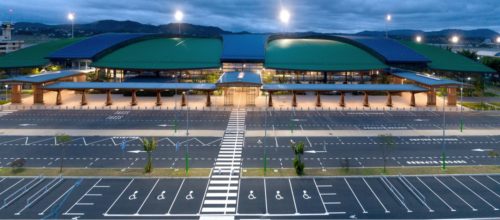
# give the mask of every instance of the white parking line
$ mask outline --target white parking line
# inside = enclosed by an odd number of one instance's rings
[[[355,193],[352,189],[346,178],[345,177],[343,178],[347,185],[350,190],[354,196],[357,202],[361,208],[363,212],[364,213],[366,213],[364,214],[368,213],[364,208],[360,201]]]
[[[373,190],[366,180],[365,179],[363,176],[362,179],[367,186],[376,198],[377,200],[378,201],[385,211],[385,213],[390,213],[390,212],[381,201],[377,195]]]
[[[103,215],[106,216],[111,209],[115,204],[121,197],[128,188],[133,182],[136,179],[132,179],[122,191],[119,195],[111,205],[106,211]]]
[[[488,175],[485,177],[487,177],[491,180],[499,185],[500,185],[500,182],[499,182]]]
[[[170,212],[177,198],[179,193],[182,188],[183,184],[185,181],[185,179],[183,179],[174,198],[171,205],[170,205],[169,209],[167,213],[167,215],[171,213]]]
[[[299,214],[296,203],[293,189],[291,182],[290,178],[289,180],[288,178],[289,182],[289,183],[291,191],[292,198],[294,205],[296,215],[297,214]]]
[[[70,213],[71,210],[77,205],[79,205],[79,203],[83,198],[87,196],[90,191],[102,180],[102,178],[97,181],[96,182],[93,186],[88,189],[85,194],[82,195],[77,201],[78,202],[76,202],[64,213],[62,214],[65,215],[84,215],[84,213]]]
[[[488,187],[483,184],[475,178],[473,176],[469,176],[469,178],[470,178],[485,188],[496,196],[500,198],[500,195],[499,195],[492,190]]]
[[[471,211],[477,211],[477,209],[472,206],[466,201],[450,188],[446,185],[440,180],[435,176],[433,177],[439,182],[446,188],[451,192],[463,202],[467,205],[473,210]]]
[[[147,201],[149,197],[157,185],[160,180],[161,179],[157,179],[157,180],[151,189],[142,203],[138,209],[136,213],[136,214],[140,214],[139,213],[144,205]]]
[[[319,196],[324,208],[326,214],[327,212],[328,214],[328,211],[325,203],[322,197],[321,192],[320,192],[317,184],[315,178],[313,178],[313,181],[315,185],[319,195],[321,196]]]
[[[425,183],[417,176],[415,177],[430,191],[440,200],[450,209],[450,211],[454,212],[457,211],[453,208],[443,199],[433,190]]]
[[[459,180],[454,176],[452,176],[452,178],[463,186],[467,189],[477,197],[483,201],[485,203],[491,207],[496,211],[500,210],[491,204],[486,200],[479,195],[474,191],[467,186],[462,182]]]

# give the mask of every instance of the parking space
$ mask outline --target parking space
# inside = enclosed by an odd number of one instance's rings
[[[439,218],[500,218],[498,207],[500,201],[498,175],[446,175],[444,176],[396,176],[346,177],[260,178],[242,178],[239,185],[236,216],[241,218],[261,216],[295,218],[327,217],[332,218],[381,218],[404,219]],[[197,218],[206,193],[208,179],[158,178],[91,178],[87,179],[40,177],[19,178],[0,178],[0,218],[8,219],[45,218],[71,218],[86,219],[107,218],[111,219],[148,217],[167,218],[171,219],[188,217]]]

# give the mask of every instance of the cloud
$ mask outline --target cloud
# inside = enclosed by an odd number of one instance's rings
[[[25,21],[55,24],[67,23],[66,16],[67,12],[76,12],[78,23],[86,23],[104,19],[129,20],[152,24],[165,24],[173,21],[173,13],[177,8],[185,13],[185,22],[203,25],[217,26],[231,31],[274,32],[284,31],[353,32],[365,30],[376,30],[393,29],[411,29],[434,30],[449,28],[489,28],[500,32],[500,0],[483,0],[479,1],[463,0],[334,0],[127,0],[113,1],[91,0],[1,0],[0,5],[0,20],[10,20],[8,9],[15,9],[11,19],[15,21]],[[277,16],[281,7],[285,7],[292,13],[291,23],[286,27],[279,23]],[[388,12],[392,15],[394,19],[387,25],[383,18]]]

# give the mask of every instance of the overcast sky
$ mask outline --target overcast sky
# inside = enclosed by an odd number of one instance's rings
[[[291,20],[285,30],[290,31],[345,32],[351,33],[363,30],[385,30],[385,14],[390,13],[394,19],[388,25],[388,29],[408,29],[437,30],[451,28],[473,29],[480,28],[490,28],[500,33],[500,0],[106,0],[0,0],[0,20],[10,20],[11,16],[14,22],[25,21],[52,24],[67,23],[66,16],[68,12],[75,12],[77,17],[77,23],[86,23],[104,19],[131,20],[155,25],[173,22],[173,15],[176,9],[182,10],[185,15],[184,22],[203,25],[217,26],[230,31],[273,32],[282,31],[284,27],[279,23],[278,16],[281,7],[287,8],[291,14]],[[9,9],[13,10],[10,16]]]

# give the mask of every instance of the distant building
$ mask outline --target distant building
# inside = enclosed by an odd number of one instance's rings
[[[18,40],[12,40],[12,33],[13,27],[12,23],[8,22],[3,22],[2,25],[2,35],[0,38],[0,55],[3,54],[9,53],[20,49],[23,47],[24,41]]]
[[[476,52],[479,57],[495,57],[500,58],[500,50],[493,51],[489,50],[490,51],[484,50],[480,50]]]

